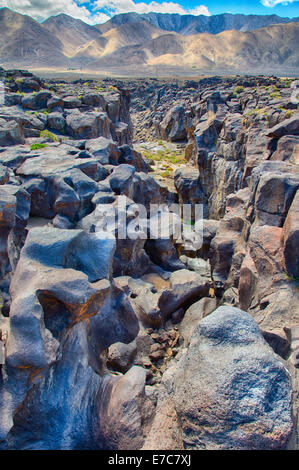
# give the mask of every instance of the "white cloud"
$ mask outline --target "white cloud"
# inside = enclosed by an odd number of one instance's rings
[[[153,1],[148,4],[141,2],[138,3],[133,0],[97,0],[95,3],[98,8],[106,11],[112,14],[117,14],[131,12],[135,12],[140,14],[153,12],[162,13],[169,13],[190,14],[199,15],[201,14],[209,16],[210,15],[209,11],[207,7],[203,5],[197,7],[193,9],[186,9],[178,3],[170,2],[164,2],[160,3]]]
[[[298,0],[261,0],[261,2],[264,6],[269,7],[273,7],[279,4],[287,5],[288,4]]]
[[[59,0],[59,2],[55,0],[0,0],[0,7],[7,7],[14,11],[28,15],[39,21],[58,14],[64,13],[87,22],[90,22],[90,14],[86,7],[80,6],[73,0]]]
[[[129,12],[144,13],[154,12],[167,13],[191,14],[198,15],[202,14],[210,15],[208,8],[202,5],[192,9],[186,9],[178,3],[164,1],[161,4],[155,1],[148,4],[141,2],[137,3],[136,0],[96,0],[88,2],[87,0],[0,0],[0,7],[7,7],[16,12],[30,16],[38,21],[42,21],[50,17],[63,13],[82,20],[90,24],[104,23],[116,14]],[[262,0],[266,2],[271,0]]]

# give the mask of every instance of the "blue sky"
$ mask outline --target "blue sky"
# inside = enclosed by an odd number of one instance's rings
[[[93,0],[89,2],[81,0],[0,0],[0,7],[8,7],[13,10],[31,16],[39,21],[60,13],[65,13],[92,24],[105,22],[115,14],[133,11],[140,13],[146,13],[151,11],[186,14],[201,14],[212,15],[226,12],[235,13],[268,15],[275,14],[281,16],[287,16],[292,17],[299,16],[299,0],[249,0],[241,2],[238,0],[223,1],[219,0],[174,0],[170,1],[164,0]]]
[[[258,0],[253,0],[241,1],[235,0],[225,1],[217,0],[213,1],[207,0],[202,3],[207,6],[211,14],[217,14],[226,12],[248,14],[256,14],[263,15],[276,14],[279,16],[288,16],[290,17],[299,16],[299,1],[287,2],[264,1],[263,3]],[[183,0],[179,3],[186,7],[193,8],[200,3],[196,0]]]

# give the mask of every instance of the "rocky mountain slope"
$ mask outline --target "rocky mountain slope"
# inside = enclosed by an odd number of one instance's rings
[[[217,15],[208,16],[202,15],[195,16],[191,15],[185,15],[161,13],[156,13],[152,12],[147,14],[127,13],[117,15],[103,25],[97,25],[98,29],[103,32],[121,25],[146,21],[150,24],[162,30],[175,32],[185,36],[200,33],[206,33],[215,34],[232,29],[244,32],[266,27],[275,24],[285,24],[291,22],[298,22],[299,18],[283,18],[276,15],[266,15],[268,16],[254,15],[230,14],[228,13]]]
[[[67,59],[63,52],[63,46],[60,40],[53,34],[47,30],[41,25],[30,17],[15,13],[7,8],[2,8],[0,11],[0,28],[1,32],[0,39],[0,53],[1,63],[12,64],[21,64],[29,66],[37,65],[58,66],[65,66]]]
[[[84,82],[44,81],[25,71],[0,69],[5,88],[4,104],[0,106],[0,429],[0,449],[108,449],[112,450],[149,449],[295,449],[298,445],[299,225],[299,187],[298,154],[299,142],[298,81],[264,77],[210,78],[195,82],[122,81]],[[185,160],[176,161],[177,169],[172,175],[175,191],[156,178],[151,166],[157,155],[140,154],[134,147],[134,132],[130,110],[131,89],[134,120],[144,139],[154,132],[160,146],[169,141],[185,146]],[[183,204],[203,205],[202,231],[180,212]],[[108,221],[103,224],[104,215],[120,206],[117,229]],[[166,164],[174,158],[166,151],[157,156]],[[163,205],[160,215],[151,211],[153,203]],[[122,237],[119,231],[125,229],[135,237]],[[143,214],[132,226],[137,214]]]
[[[2,65],[37,68],[84,69],[98,71],[117,69],[135,75],[148,68],[148,73],[162,73],[168,69],[174,73],[180,70],[185,72],[218,70],[222,73],[235,73],[256,70],[272,73],[296,73],[299,61],[297,44],[299,23],[296,18],[292,20],[275,17],[245,17],[241,15],[221,15],[217,17],[191,17],[193,22],[203,21],[211,27],[193,27],[189,17],[174,15],[139,15],[133,14],[117,16],[105,24],[97,27],[90,26],[79,20],[63,15],[50,18],[41,24],[28,17],[17,14],[4,7],[0,12],[0,57]]]
[[[42,26],[52,33],[63,45],[63,53],[67,56],[72,56],[76,52],[78,48],[96,39],[99,39],[101,35],[95,28],[81,21],[64,14],[62,14],[50,18],[43,22]],[[101,41],[105,44],[105,40]]]
[[[185,37],[172,33],[157,37],[145,43],[123,47],[109,54],[105,54],[99,59],[91,63],[91,68],[97,69],[101,66],[123,66],[133,64],[156,66],[168,65],[175,67],[193,67],[209,70],[209,68],[214,67],[224,70],[232,70],[237,71],[256,66],[260,69],[264,67],[271,68],[290,66],[296,68],[299,63],[298,51],[296,47],[299,33],[299,23],[291,23],[286,25],[276,25],[250,32],[242,33],[235,31],[226,31],[217,35],[203,34]]]

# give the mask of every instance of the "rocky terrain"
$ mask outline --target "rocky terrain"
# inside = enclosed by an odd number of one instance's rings
[[[298,449],[299,229],[299,146],[298,81],[263,77],[210,78],[195,82],[122,80],[86,81],[42,80],[26,71],[0,69],[5,91],[0,109],[0,289],[1,293],[0,342],[0,449],[191,449]],[[164,210],[161,215],[163,229],[170,228],[170,236],[122,239],[107,231],[105,237],[97,236],[98,224],[107,208],[114,208],[127,196],[127,228],[134,216],[133,202],[146,207],[145,227],[153,204],[202,204],[204,215],[202,237],[190,230],[177,239],[170,214],[180,227],[186,220]],[[160,220],[153,218],[154,233]]]
[[[215,73],[227,74],[234,73],[273,73],[294,76],[298,75],[298,38],[299,18],[281,18],[277,16],[235,15],[228,14],[211,16],[173,15],[155,13],[140,15],[135,13],[116,16],[104,24],[92,26],[64,14],[52,17],[41,23],[29,17],[14,12],[3,7],[0,11],[0,65],[9,68],[15,67],[63,71],[74,70],[113,74],[119,76],[130,74],[132,76],[170,76],[183,74],[196,75]]]

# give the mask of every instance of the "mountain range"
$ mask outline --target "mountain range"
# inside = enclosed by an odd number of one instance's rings
[[[97,71],[113,69],[121,69],[160,68],[167,67],[185,70],[195,68],[199,70],[228,70],[237,72],[241,70],[266,69],[275,73],[277,69],[290,68],[299,69],[299,18],[282,18],[275,15],[267,16],[226,14],[211,16],[200,16],[154,13],[144,14],[130,13],[117,15],[104,24],[91,26],[78,19],[62,14],[52,17],[41,23],[28,16],[16,13],[3,7],[0,11],[0,65],[11,67],[60,69],[75,68]]]

